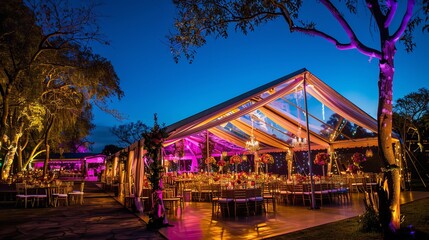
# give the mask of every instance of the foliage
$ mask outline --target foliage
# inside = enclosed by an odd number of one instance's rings
[[[101,154],[103,154],[107,156],[109,156],[116,153],[117,152],[118,152],[123,149],[122,148],[118,146],[114,145],[110,144],[112,145],[105,145],[102,151],[101,150]]]
[[[0,117],[0,131],[1,135],[5,134],[12,140],[9,155],[13,159],[7,163],[11,165],[17,148],[20,160],[24,154],[30,159],[39,154],[43,145],[48,149],[48,145],[57,150],[61,147],[71,149],[71,145],[88,147],[90,143],[85,138],[93,127],[91,123],[92,117],[92,104],[113,115],[116,111],[106,108],[106,100],[112,97],[122,98],[123,93],[119,86],[119,79],[109,61],[101,56],[94,54],[87,44],[93,41],[101,41],[93,5],[75,7],[66,0],[48,1],[34,0],[25,1],[13,0],[2,2],[0,23],[2,27],[0,31],[0,59],[2,71],[0,71],[0,91],[1,97],[0,102],[2,110]],[[23,164],[18,161],[18,167]]]
[[[132,144],[140,139],[144,129],[147,129],[147,126],[143,123],[140,121],[136,121],[138,122],[133,122],[126,124],[115,126],[114,127],[110,129],[111,133],[116,136],[119,140],[119,144],[124,147]]]
[[[423,139],[427,138],[429,133],[429,121],[424,117],[429,115],[429,90],[426,88],[420,88],[417,92],[413,92],[408,94],[402,98],[399,98],[394,106],[393,124],[395,128],[400,134],[402,139],[406,142],[413,138],[417,140],[417,145],[421,153],[425,151],[423,141]]]
[[[361,229],[361,231],[366,232],[380,232],[381,230],[380,222],[378,216],[375,211],[371,208],[367,208],[365,212],[361,215],[359,217],[359,221]]]
[[[142,135],[144,140],[144,148],[146,151],[145,155],[149,163],[150,169],[149,176],[149,180],[152,185],[152,192],[162,189],[162,186],[160,186],[160,179],[162,179],[162,175],[163,167],[161,164],[161,150],[164,139],[168,137],[168,133],[166,131],[166,127],[158,125],[157,116],[155,113],[154,118],[154,124],[152,128],[147,128],[144,130]]]

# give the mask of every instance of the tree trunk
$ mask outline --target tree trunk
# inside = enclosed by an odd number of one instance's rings
[[[17,147],[13,143],[8,149],[7,154],[6,152],[4,164],[2,168],[2,180],[4,181],[8,179],[13,162]]]
[[[53,124],[54,120],[53,118],[49,119],[51,120],[48,126],[46,131],[45,136],[44,142],[46,147],[46,155],[44,163],[43,176],[45,177],[47,176],[49,160],[50,156],[50,147],[48,142],[49,138],[49,134]]]
[[[2,180],[7,180],[8,176],[9,178],[11,168],[13,163],[15,154],[16,154],[18,143],[19,140],[22,135],[22,133],[20,132],[15,134],[14,135],[10,144],[8,147],[8,150],[5,156],[5,159],[4,164],[2,168]]]
[[[378,142],[380,150],[380,158],[386,170],[385,173],[385,178],[388,182],[383,186],[387,196],[385,207],[387,209],[380,209],[380,213],[384,214],[380,218],[386,236],[396,232],[400,227],[400,180],[398,164],[395,159],[392,141],[392,97],[393,95],[392,90],[394,71],[394,63],[393,59],[396,50],[394,42],[384,41],[382,48],[382,57],[379,64],[380,71],[378,84],[379,90],[378,119]],[[380,207],[385,204],[380,203]]]

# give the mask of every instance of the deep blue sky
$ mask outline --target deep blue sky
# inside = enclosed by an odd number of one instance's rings
[[[158,114],[159,122],[168,125],[201,111],[261,85],[305,67],[341,94],[353,102],[371,115],[376,117],[378,93],[377,87],[378,67],[377,59],[371,60],[354,50],[339,51],[331,44],[320,38],[303,35],[299,33],[290,34],[285,23],[281,20],[264,25],[247,35],[231,32],[228,39],[209,39],[206,45],[199,49],[194,62],[190,65],[184,58],[176,65],[170,52],[166,37],[172,29],[175,13],[174,6],[170,0],[154,1],[126,0],[103,0],[97,11],[101,16],[99,23],[106,38],[111,44],[107,46],[94,45],[95,52],[105,57],[111,61],[119,77],[125,96],[121,101],[113,100],[109,106],[118,110],[128,118],[123,122],[95,109],[95,123],[97,127],[89,138],[95,142],[93,152],[99,152],[107,144],[118,144],[109,131],[111,127],[139,120],[152,127],[154,113]],[[426,73],[428,64],[426,59],[429,54],[428,34],[423,35],[419,29],[416,37],[417,47],[413,53],[407,54],[399,43],[395,61],[396,69],[394,81],[394,100],[423,87],[429,87],[429,78]],[[351,27],[356,27],[366,43],[378,48],[377,33],[369,34],[371,27],[366,22],[369,17],[368,12],[362,12],[357,16],[365,21],[354,21]],[[320,25],[322,29],[345,36],[341,29],[326,16],[322,7],[310,9],[311,15],[323,20]]]

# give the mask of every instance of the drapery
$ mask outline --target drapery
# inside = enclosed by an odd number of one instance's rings
[[[139,140],[141,141],[138,141],[135,157],[136,164],[135,173],[135,178],[134,182],[135,190],[135,200],[134,202],[137,210],[141,213],[143,213],[144,209],[144,203],[141,198],[143,195],[144,181],[144,177],[145,173],[144,173],[143,152],[143,143],[142,145],[143,140]]]

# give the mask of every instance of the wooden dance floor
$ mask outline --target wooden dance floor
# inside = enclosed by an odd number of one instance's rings
[[[363,197],[362,193],[352,193],[352,201],[347,204],[324,204],[319,210],[310,210],[308,206],[296,206],[286,205],[282,203],[277,203],[277,211],[273,212],[270,206],[267,213],[263,213],[262,215],[234,218],[223,217],[219,215],[212,216],[211,203],[205,202],[186,202],[183,212],[180,207],[168,210],[168,223],[174,226],[166,227],[160,229],[160,233],[164,235],[167,239],[184,239],[188,240],[201,239],[265,239],[316,226],[357,216],[364,212]],[[416,200],[429,197],[429,192],[416,192],[404,191],[401,196],[402,203],[405,203]],[[143,219],[147,220],[147,216],[142,216]]]

